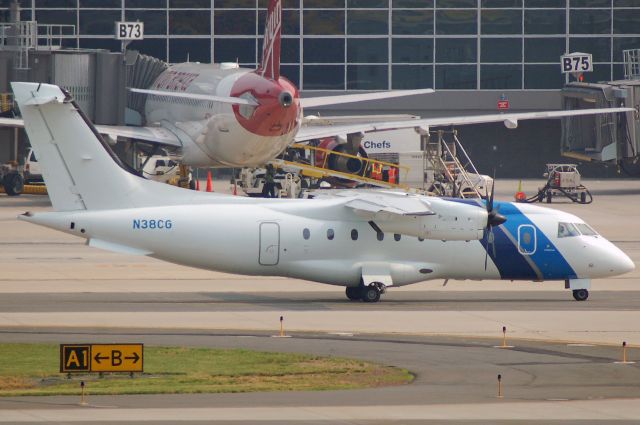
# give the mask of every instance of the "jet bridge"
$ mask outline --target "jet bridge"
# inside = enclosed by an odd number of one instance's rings
[[[573,82],[566,85],[561,92],[563,110],[567,110],[612,107],[634,107],[637,111],[618,114],[606,114],[564,118],[562,122],[561,152],[563,156],[587,162],[596,162],[615,165],[631,176],[640,176],[640,122],[638,112],[640,108],[640,75],[631,71],[637,69],[633,61],[640,60],[640,55],[630,55],[625,50],[625,58],[630,60],[626,67],[630,72],[625,74],[630,79],[597,83],[587,83]]]

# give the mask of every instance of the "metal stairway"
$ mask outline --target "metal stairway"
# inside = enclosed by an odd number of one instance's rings
[[[480,198],[484,195],[480,191],[483,181],[477,177],[479,173],[458,138],[456,130],[449,131],[439,130],[430,134],[428,139],[424,146],[424,174],[426,181],[433,182],[429,190],[440,196],[446,196],[466,198]]]

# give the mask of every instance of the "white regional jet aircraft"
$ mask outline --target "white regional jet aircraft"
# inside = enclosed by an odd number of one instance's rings
[[[486,203],[385,192],[342,192],[317,199],[276,200],[247,198],[191,191],[143,179],[128,172],[68,93],[53,85],[29,83],[12,83],[16,99],[22,111],[28,135],[39,159],[55,212],[22,214],[20,219],[86,238],[88,245],[121,253],[145,255],[184,265],[239,274],[285,276],[346,287],[348,298],[376,302],[388,286],[402,286],[430,279],[453,279],[564,280],[577,300],[586,300],[591,279],[617,275],[634,270],[634,264],[623,252],[574,215],[532,205],[490,201]]]
[[[406,128],[418,128],[425,132],[431,126],[444,126],[496,122],[503,122],[508,128],[516,128],[520,119],[543,119],[608,112],[613,110],[601,109],[494,114],[400,121],[359,123],[341,120],[339,125],[314,125],[317,120],[303,118],[303,109],[370,100],[429,93],[432,89],[412,90],[301,98],[295,85],[280,75],[280,53],[282,0],[270,0],[267,16],[261,64],[257,70],[239,68],[230,64],[212,64],[184,63],[171,66],[156,79],[149,89],[130,89],[134,92],[146,94],[145,115],[147,126],[96,126],[100,132],[114,138],[120,136],[176,148],[185,165],[201,166],[253,167],[263,165],[278,156],[292,143],[337,136],[344,140],[350,135],[358,135],[368,132]],[[21,127],[23,123],[21,119],[0,118],[0,125]]]

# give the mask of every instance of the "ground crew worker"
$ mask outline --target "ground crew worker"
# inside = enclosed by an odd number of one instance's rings
[[[262,196],[266,198],[276,198],[275,191],[275,170],[272,164],[267,164],[266,171],[264,179],[265,181],[262,192]]]

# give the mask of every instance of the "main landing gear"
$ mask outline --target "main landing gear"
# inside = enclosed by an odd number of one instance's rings
[[[577,289],[572,291],[574,299],[577,301],[584,301],[588,299],[589,293],[587,289]]]
[[[381,294],[385,292],[384,285],[379,283],[372,283],[368,286],[361,285],[356,287],[346,287],[346,295],[349,300],[353,301],[362,300],[363,302],[374,303],[379,301]]]

